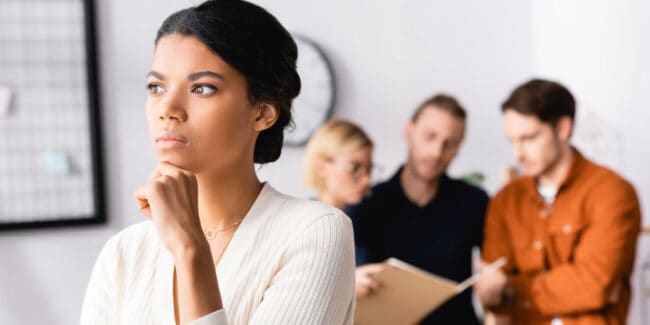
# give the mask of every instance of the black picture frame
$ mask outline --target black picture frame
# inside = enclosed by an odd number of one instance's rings
[[[91,215],[62,215],[46,219],[31,221],[9,222],[0,220],[0,231],[22,230],[98,224],[106,223],[105,182],[104,172],[101,118],[99,69],[97,45],[98,39],[96,24],[95,0],[69,0],[78,1],[83,4],[83,23],[86,69],[84,74],[86,78],[87,104],[89,135],[91,166],[93,208]],[[40,1],[24,1],[37,3]]]

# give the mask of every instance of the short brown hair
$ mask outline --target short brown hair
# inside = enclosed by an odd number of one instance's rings
[[[415,123],[423,110],[429,107],[434,106],[440,109],[449,113],[453,116],[459,119],[464,121],[467,115],[465,110],[460,104],[457,99],[452,96],[445,94],[437,94],[425,100],[422,104],[420,104],[412,116],[411,121]]]
[[[576,103],[574,97],[567,88],[557,82],[540,79],[533,79],[514,89],[510,96],[502,105],[502,112],[509,110],[513,110],[524,115],[534,116],[543,122],[550,124],[554,126],[560,118],[565,116],[569,117],[573,120],[575,116],[575,111]]]

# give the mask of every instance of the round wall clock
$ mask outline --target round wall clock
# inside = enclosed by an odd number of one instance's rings
[[[324,122],[329,118],[333,110],[335,95],[335,83],[331,65],[324,53],[318,45],[312,41],[302,36],[294,35],[298,50],[297,66],[297,70],[301,80],[301,93],[293,100],[292,111],[294,124],[294,128],[289,128],[285,131],[284,144],[292,146],[299,146],[305,144],[314,131]]]

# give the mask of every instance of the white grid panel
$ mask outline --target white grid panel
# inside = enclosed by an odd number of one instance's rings
[[[94,212],[93,179],[90,128],[88,113],[88,101],[84,11],[82,0],[0,0],[0,87],[11,89],[12,97],[7,111],[0,110],[0,223],[47,221],[69,218],[91,217]]]

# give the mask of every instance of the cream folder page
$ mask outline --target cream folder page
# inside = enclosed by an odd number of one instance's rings
[[[385,261],[386,267],[381,271],[374,275],[375,279],[381,284],[381,288],[368,296],[357,300],[357,306],[355,318],[355,325],[391,325],[414,324],[451,298],[471,286],[484,274],[501,267],[506,263],[504,258],[498,260],[488,266],[481,272],[474,275],[461,283],[455,282],[445,278],[434,275],[395,258],[391,258]]]

